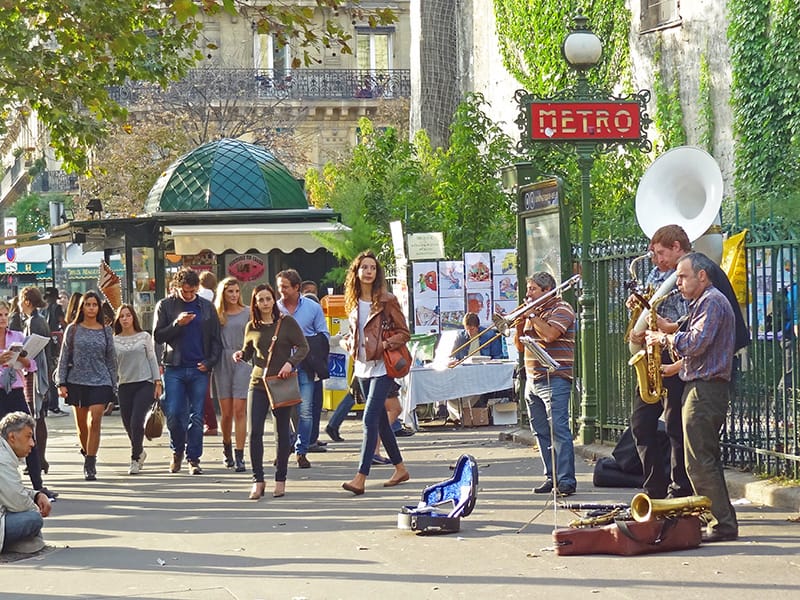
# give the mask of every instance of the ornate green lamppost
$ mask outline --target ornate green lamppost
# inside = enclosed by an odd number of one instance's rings
[[[581,341],[581,414],[579,418],[578,440],[583,444],[593,443],[597,436],[598,393],[597,384],[597,350],[596,281],[590,255],[592,238],[592,215],[591,174],[595,153],[611,151],[619,144],[633,142],[646,153],[652,146],[645,134],[651,121],[645,111],[651,92],[644,90],[624,98],[615,97],[590,85],[586,73],[598,64],[603,50],[601,40],[588,28],[588,19],[579,13],[574,18],[574,25],[561,46],[564,58],[577,75],[576,86],[557,92],[552,98],[539,98],[521,89],[514,95],[521,112],[516,122],[524,132],[517,147],[521,153],[532,143],[544,143],[574,147],[576,152],[581,181],[582,227],[580,246],[582,292],[579,300]]]
[[[578,140],[575,144],[581,181],[582,216],[581,261],[582,292],[579,301],[581,325],[581,362],[582,384],[580,426],[577,439],[583,444],[592,443],[596,437],[597,397],[596,349],[597,345],[596,316],[596,287],[593,267],[590,260],[592,224],[592,202],[590,180],[594,160],[595,142]],[[591,100],[591,93],[586,73],[598,63],[602,54],[602,42],[588,27],[588,18],[578,14],[574,19],[574,27],[565,39],[562,48],[563,55],[570,66],[577,72],[576,99],[580,101]]]

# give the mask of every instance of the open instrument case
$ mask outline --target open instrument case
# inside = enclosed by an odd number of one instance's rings
[[[478,479],[478,466],[473,456],[464,454],[458,460],[454,469],[453,477],[445,481],[429,486],[423,490],[420,502],[417,506],[404,506],[398,516],[398,528],[414,531],[420,534],[452,533],[460,531],[460,519],[469,515],[472,511],[476,502]],[[448,504],[450,509],[447,513],[442,509]]]

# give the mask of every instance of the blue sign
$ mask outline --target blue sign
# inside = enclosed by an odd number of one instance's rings
[[[15,260],[16,256],[16,252],[15,248],[11,247],[10,247],[6,249],[6,258],[8,262],[12,262]]]

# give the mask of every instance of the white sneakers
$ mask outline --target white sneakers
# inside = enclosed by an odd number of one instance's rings
[[[147,456],[147,453],[143,449],[137,460],[131,462],[128,472],[129,475],[134,475],[139,474],[143,466]]]

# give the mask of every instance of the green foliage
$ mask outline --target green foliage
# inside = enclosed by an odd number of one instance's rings
[[[35,233],[40,229],[50,230],[49,202],[63,202],[66,208],[72,208],[72,197],[50,194],[45,197],[33,193],[20,197],[6,212],[6,216],[12,216],[17,217],[17,234]]]
[[[425,132],[419,132],[411,142],[401,140],[393,128],[377,132],[369,120],[360,120],[361,140],[350,159],[340,164],[327,164],[321,176],[312,170],[306,175],[306,190],[314,206],[329,206],[342,214],[342,221],[354,230],[344,241],[322,236],[339,259],[347,263],[365,248],[374,250],[385,265],[393,262],[389,222],[402,220],[405,233],[444,231],[446,256],[453,258],[461,257],[463,252],[514,245],[514,204],[500,188],[497,175],[501,166],[512,161],[512,141],[483,113],[484,98],[478,94],[467,96],[457,109],[451,129],[450,145],[447,150],[432,148]]]
[[[661,146],[658,150],[663,151],[686,144],[687,139],[683,121],[683,113],[680,101],[680,85],[679,80],[676,76],[670,87],[665,83],[660,69],[658,65],[654,71],[653,83],[655,102],[654,123],[661,137]],[[657,66],[661,61],[661,53],[659,49],[655,54],[654,61]]]
[[[700,68],[699,91],[699,134],[698,145],[713,155],[713,143],[715,127],[715,121],[712,97],[711,75],[708,60],[705,52],[701,57]]]
[[[201,50],[195,47],[205,14],[216,14],[223,10],[229,14],[241,13],[252,19],[259,31],[275,33],[281,44],[296,40],[303,53],[305,63],[309,65],[324,47],[338,46],[347,53],[350,35],[339,23],[336,11],[347,10],[353,17],[375,25],[383,25],[395,21],[396,15],[389,9],[362,10],[360,3],[338,0],[319,0],[299,6],[277,2],[254,5],[244,0],[172,0],[163,4],[130,0],[0,0],[0,126],[0,136],[4,134],[18,112],[24,116],[34,109],[50,134],[50,142],[67,169],[83,171],[87,164],[87,152],[107,135],[110,123],[123,123],[127,112],[109,96],[109,88],[121,85],[130,80],[156,83],[163,86],[182,77],[202,56]],[[314,8],[324,11],[329,17],[320,22]]]
[[[800,23],[800,13],[795,2],[788,0],[730,0],[728,6],[730,22],[728,40],[731,48],[732,80],[731,86],[736,142],[734,159],[736,200],[740,213],[750,213],[757,221],[769,216],[784,216],[796,222],[798,205],[800,201],[800,107],[800,38],[797,34]]]
[[[625,0],[609,0],[587,4],[574,0],[555,2],[548,0],[494,0],[499,43],[504,66],[530,93],[542,97],[549,97],[574,85],[575,77],[562,55],[561,46],[572,25],[572,17],[582,8],[591,28],[603,42],[603,56],[599,65],[587,72],[588,80],[595,88],[623,93],[631,92],[631,66],[628,41],[631,19]],[[635,148],[621,146],[618,151],[596,157],[591,176],[593,204],[592,232],[594,240],[642,234],[635,221],[634,204],[636,185],[650,160]],[[564,180],[566,201],[570,216],[572,240],[579,240],[584,221],[581,211],[579,174],[575,154],[543,145],[536,145],[527,150],[525,158],[533,163],[541,173],[560,176]]]

